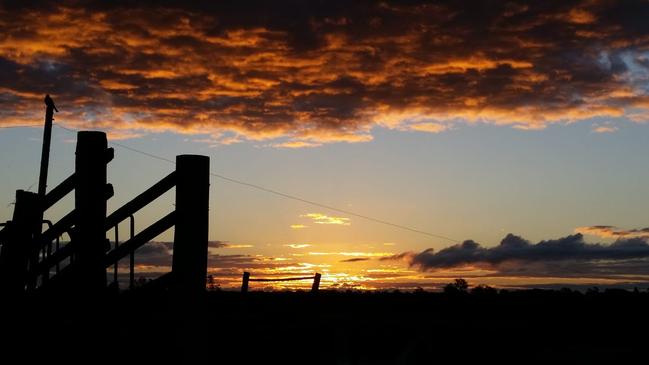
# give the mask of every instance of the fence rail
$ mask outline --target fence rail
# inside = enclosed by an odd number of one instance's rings
[[[316,293],[319,289],[319,286],[321,278],[321,274],[316,272],[313,276],[301,277],[275,278],[250,278],[251,274],[248,272],[244,272],[243,274],[241,292],[244,293],[248,292],[249,286],[249,282],[274,282],[291,281],[308,280],[313,279],[313,282],[311,291]]]

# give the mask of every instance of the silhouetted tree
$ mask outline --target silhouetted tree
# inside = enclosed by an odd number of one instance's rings
[[[498,290],[494,288],[487,285],[481,284],[482,285],[478,285],[471,290],[472,295],[496,295]]]
[[[600,294],[600,291],[598,287],[591,287],[586,290],[586,295],[592,296],[596,296],[596,295]]]
[[[459,278],[452,283],[447,284],[444,288],[444,293],[449,294],[454,294],[467,293],[468,291],[468,287],[469,287],[468,283],[465,279]]]
[[[136,287],[140,288],[146,285],[148,281],[146,277],[142,276],[141,276],[136,280],[135,284],[135,288]]]
[[[216,282],[213,275],[208,275],[207,280],[207,289],[211,291],[218,291],[221,289],[218,283],[216,283]]]

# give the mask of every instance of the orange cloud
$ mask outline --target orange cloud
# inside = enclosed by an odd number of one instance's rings
[[[598,126],[595,126],[592,130],[593,132],[598,133],[611,133],[617,131],[618,129],[617,127],[608,125],[602,125]]]
[[[347,226],[351,225],[350,219],[343,217],[329,216],[324,214],[318,213],[309,213],[300,216],[303,217],[310,218],[315,224],[328,225],[340,225]]]
[[[632,229],[628,230],[622,229],[612,226],[599,225],[597,226],[591,226],[577,227],[574,232],[578,233],[600,237],[605,238],[627,239],[632,238],[649,238],[649,228],[637,229]]]
[[[295,249],[299,249],[308,247],[312,246],[309,244],[288,244],[283,246],[289,247]]]
[[[204,136],[215,146],[248,141],[266,141],[263,146],[283,148],[308,148],[336,142],[360,143],[372,141],[374,127],[439,134],[460,123],[486,123],[530,130],[597,117],[626,117],[633,120],[646,120],[649,108],[645,74],[649,34],[643,23],[649,13],[649,4],[638,2],[630,13],[625,2],[588,1],[575,6],[542,3],[517,6],[504,2],[493,2],[485,14],[480,8],[452,3],[438,4],[359,2],[340,9],[324,3],[310,8],[291,3],[227,6],[219,3],[197,6],[184,2],[163,6],[104,4],[94,11],[65,1],[52,5],[35,7],[20,4],[0,9],[0,101],[0,124],[15,125],[42,119],[41,101],[44,88],[54,96],[62,112],[59,119],[76,128],[101,128],[124,138],[165,131]],[[291,7],[292,22],[286,22],[286,7]],[[596,131],[612,131],[614,125]]]

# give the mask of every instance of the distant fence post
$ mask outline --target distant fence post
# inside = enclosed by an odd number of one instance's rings
[[[250,277],[250,273],[248,272],[244,272],[243,275],[242,283],[241,292],[244,293],[248,292],[249,281]]]
[[[77,142],[75,166],[75,177],[76,181],[75,192],[76,236],[75,248],[76,254],[75,260],[76,272],[75,284],[80,292],[98,292],[106,288],[107,281],[104,260],[107,246],[105,223],[107,206],[106,202],[107,178],[107,158],[108,152],[106,133],[95,131],[80,131],[77,136]]]
[[[38,258],[33,248],[33,241],[39,222],[39,206],[38,194],[21,190],[17,190],[13,219],[5,228],[7,235],[0,254],[0,290],[4,293],[18,294],[24,292],[26,283],[28,285],[28,266],[31,260],[33,266],[33,260]]]
[[[205,292],[207,269],[209,210],[209,189],[210,161],[208,156],[192,155],[179,155],[176,159],[176,172],[177,176],[176,191],[176,219],[173,250],[172,269],[175,284],[179,290],[195,293]]]
[[[314,277],[314,280],[312,286],[312,292],[318,292],[320,283],[321,275],[320,273],[316,273]]]

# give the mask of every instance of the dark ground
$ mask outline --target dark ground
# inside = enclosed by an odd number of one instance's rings
[[[3,298],[0,363],[32,363],[38,361],[82,360],[91,364],[99,362],[142,362],[148,364],[159,362],[226,364],[248,363],[315,364],[438,364],[477,362],[536,364],[561,363],[591,364],[595,363],[616,364],[649,363],[646,335],[648,324],[649,294],[617,291],[595,294],[583,294],[567,291],[526,291],[479,295],[471,294],[448,295],[439,293],[341,293],[323,291],[315,295],[307,292],[287,293],[250,292],[245,295],[234,292],[210,292],[200,300],[177,299],[163,293],[147,292],[125,293],[116,298],[102,299],[34,297],[12,304]]]

